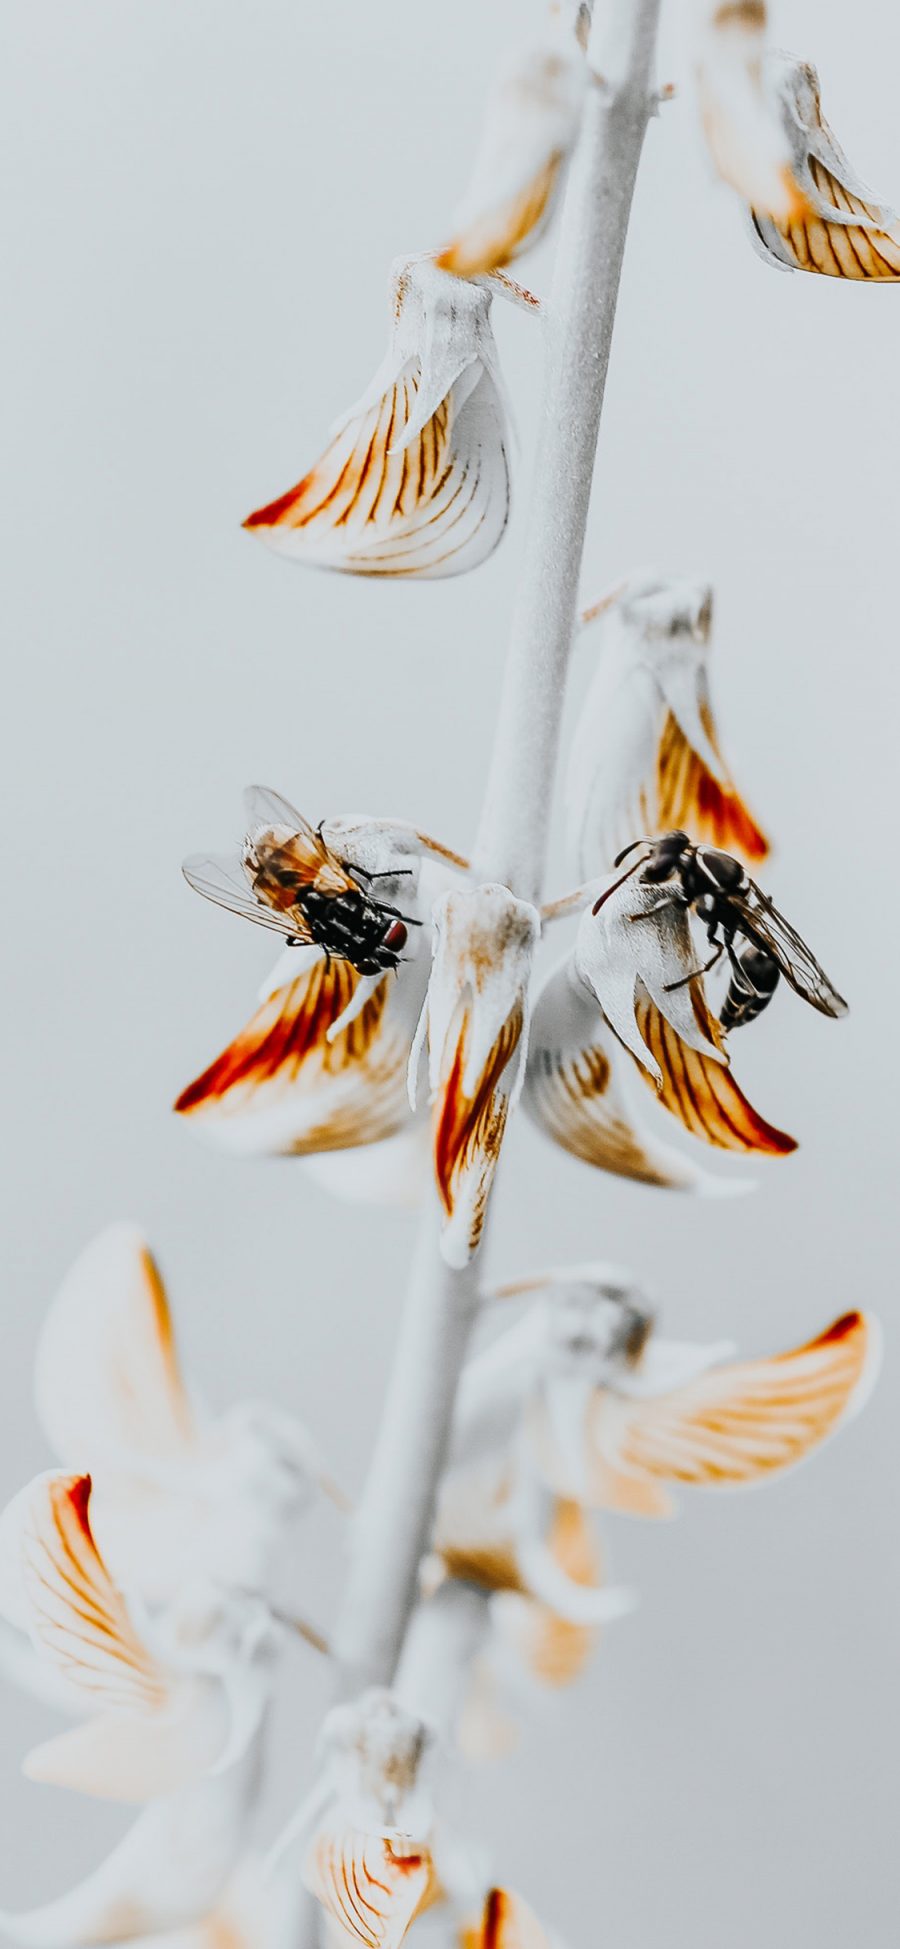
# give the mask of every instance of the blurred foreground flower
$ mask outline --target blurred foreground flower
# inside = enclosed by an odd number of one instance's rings
[[[653,1311],[629,1274],[598,1262],[530,1275],[496,1290],[502,1299],[535,1297],[527,1313],[469,1364],[459,1398],[455,1437],[460,1446],[490,1439],[514,1447],[522,1438],[547,1489],[589,1507],[645,1517],[672,1514],[668,1484],[721,1488],[762,1481],[802,1460],[863,1406],[877,1377],[881,1360],[881,1330],[874,1316],[845,1313],[810,1341],[777,1355],[735,1362],[730,1342],[701,1346],[665,1340],[655,1332]]]
[[[404,1710],[389,1692],[375,1687],[349,1705],[337,1707],[326,1717],[320,1740],[320,1779],[310,1804],[316,1807],[315,1831],[305,1858],[304,1881],[347,1936],[367,1949],[397,1949],[415,1916],[439,1894],[431,1849],[434,1818],[431,1785],[432,1734],[420,1719]],[[293,1822],[275,1852],[278,1859],[294,1836]]]
[[[538,239],[547,225],[561,189],[567,161],[578,134],[589,70],[569,17],[549,16],[537,41],[514,52],[498,75],[486,108],[484,125],[470,183],[456,214],[453,239],[436,258],[440,268],[466,278],[504,266]]]
[[[683,827],[693,838],[732,848],[752,862],[766,858],[768,842],[735,789],[721,754],[709,696],[707,665],[713,609],[712,589],[704,582],[647,575],[632,578],[601,624],[600,654],[596,673],[581,712],[570,755],[567,780],[567,828],[572,867],[584,879],[608,870],[621,849],[643,836]]]
[[[291,559],[358,574],[439,577],[459,574],[478,566],[494,551],[506,527],[509,505],[509,466],[505,413],[487,290],[447,276],[428,257],[402,261],[391,270],[391,336],[388,354],[359,402],[338,422],[320,459],[295,487],[249,516],[244,525]]]
[[[166,1290],[148,1245],[137,1228],[123,1223],[109,1228],[86,1249],[66,1277],[44,1323],[36,1353],[35,1388],[38,1417],[53,1450],[65,1467],[91,1470],[90,1527],[100,1553],[145,1604],[168,1604],[192,1577],[204,1577],[225,1589],[272,1598],[274,1577],[296,1518],[320,1491],[341,1500],[312,1437],[295,1417],[269,1404],[249,1400],[214,1418],[201,1404],[182,1373]]]
[[[701,120],[713,163],[718,173],[753,209],[783,225],[802,222],[809,213],[803,185],[796,177],[794,149],[776,105],[764,60],[767,17],[764,0],[699,0],[694,60]]]
[[[34,1480],[8,1507],[0,1521],[1,1605],[13,1623],[27,1629],[38,1651],[98,1708],[98,1715],[33,1749],[23,1764],[28,1777],[106,1798],[138,1802],[169,1792],[238,1759],[258,1728],[265,1708],[274,1641],[268,1615],[256,1601],[200,1585],[185,1588],[163,1616],[146,1617],[124,1596],[97,1547],[90,1521],[91,1479],[84,1475],[47,1474]]]
[[[318,944],[288,947],[266,983],[261,1004],[246,1026],[213,1063],[182,1092],[174,1107],[217,1143],[239,1153],[310,1154],[348,1151],[394,1138],[412,1121],[406,1085],[409,1053],[425,994],[430,962],[427,935],[433,899],[467,864],[457,855],[403,823],[362,817],[327,820],[320,829],[322,843],[361,897],[383,910],[386,931],[399,912],[406,939],[396,950],[396,972],[363,975],[353,965],[336,942],[332,894],[319,886]],[[279,915],[261,901],[240,861],[192,860],[186,868],[193,884],[245,915],[294,938],[297,922],[306,923],[297,901],[308,907],[308,867],[292,842],[299,814],[267,792],[268,826],[260,824],[255,795],[243,855],[271,858],[275,870],[290,877],[283,896],[292,904]],[[402,1176],[410,1163],[403,1151],[395,1160]]]
[[[460,1949],[554,1949],[554,1939],[547,1934],[533,1913],[519,1896],[506,1889],[495,1887],[489,1891],[482,1914],[477,1923],[464,1927],[460,1939]]]
[[[532,957],[541,928],[537,910],[498,884],[445,893],[434,907],[434,962],[420,1025],[410,1058],[410,1083],[413,1100],[421,1047],[427,1037],[429,1081],[434,1110],[433,1134],[435,1178],[446,1217],[441,1240],[442,1254],[450,1265],[463,1266],[479,1245],[491,1186],[508,1117],[520,1089],[528,1035],[528,994]]]
[[[773,54],[767,61],[767,70],[785,137],[791,149],[793,173],[803,192],[805,208],[792,219],[747,198],[752,237],[761,255],[783,267],[854,280],[893,281],[900,279],[900,219],[859,180],[840,148],[822,114],[819,79],[815,67],[791,57]]]
[[[134,1940],[163,1933],[174,1949],[173,1931],[203,1921],[218,1902],[240,1856],[258,1789],[261,1741],[259,1733],[224,1771],[213,1771],[175,1793],[152,1800],[98,1868],[66,1893],[39,1907],[17,1913],[0,1910],[0,1934],[31,1949],[93,1949],[93,1945]]]

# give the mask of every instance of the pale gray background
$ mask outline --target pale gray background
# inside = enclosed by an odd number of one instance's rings
[[[4,1496],[46,1461],[29,1401],[31,1352],[44,1305],[73,1254],[111,1217],[140,1217],[171,1275],[183,1338],[208,1391],[222,1403],[251,1388],[305,1409],[352,1486],[362,1479],[399,1306],[410,1221],[336,1207],[290,1164],[235,1164],[205,1148],[169,1116],[169,1100],[247,1015],[269,944],[193,898],[178,875],[183,852],[237,835],[239,788],[262,776],[318,815],[350,806],[406,813],[463,846],[471,836],[522,543],[540,368],[538,329],[505,310],[495,325],[523,439],[511,532],[489,566],[457,582],[394,587],[313,574],[278,561],[240,532],[241,516],[295,479],[382,355],[387,262],[439,239],[469,160],[485,78],[505,36],[538,13],[521,0],[300,2],[296,0],[7,0],[0,23],[4,308],[5,818],[3,1351],[0,1480]],[[890,698],[896,653],[899,293],[776,274],[753,257],[731,197],[711,184],[686,98],[649,131],[625,270],[585,570],[587,597],[638,564],[709,571],[720,593],[715,677],[721,720],[739,778],[780,843],[771,883],[852,1002],[851,1021],[835,1029],[784,997],[741,1051],[743,1077],[763,1110],[804,1139],[796,1160],[760,1170],[756,1201],[700,1207],[588,1173],[519,1125],[511,1135],[491,1252],[497,1270],[599,1253],[630,1261],[664,1298],[667,1330],[766,1350],[801,1339],[849,1304],[876,1306],[888,1326],[888,1368],[866,1418],[799,1474],[746,1498],[688,1500],[678,1525],[614,1525],[616,1573],[640,1584],[643,1605],[514,1760],[473,1786],[473,1821],[497,1840],[497,1866],[583,1949],[887,1949],[896,1939],[898,1605],[893,1187],[897,729]],[[900,200],[900,18],[876,0],[783,0],[778,38],[820,63],[829,115],[857,167]],[[120,1817],[18,1778],[18,1758],[49,1717],[4,1695],[1,1903],[46,1898],[89,1866]],[[283,1808],[306,1773],[322,1675],[299,1653],[293,1703],[281,1719],[274,1797]],[[325,1612],[338,1565],[311,1572],[311,1601]],[[677,30],[667,18],[663,75],[683,70]],[[574,663],[572,716],[592,664],[588,641]],[[545,287],[550,258],[543,248],[525,274]]]

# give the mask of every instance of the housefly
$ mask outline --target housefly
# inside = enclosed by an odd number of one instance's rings
[[[408,937],[408,926],[419,924],[371,891],[376,879],[398,877],[401,869],[376,875],[342,860],[301,814],[269,788],[251,787],[245,798],[249,826],[240,853],[233,857],[191,855],[182,868],[188,883],[206,898],[282,935],[289,945],[317,945],[331,958],[343,958],[362,975],[372,976],[397,968]]]

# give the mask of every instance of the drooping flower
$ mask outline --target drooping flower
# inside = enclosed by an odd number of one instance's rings
[[[349,1938],[369,1949],[397,1949],[417,1914],[434,1898],[437,1891],[431,1845],[434,1821],[430,1776],[433,1736],[421,1720],[404,1709],[389,1692],[375,1687],[350,1704],[336,1708],[326,1718],[320,1742],[322,1812],[305,1860],[304,1881]]]
[[[437,257],[437,265],[464,278],[490,272],[504,265],[537,240],[550,220],[578,132],[589,71],[570,19],[558,14],[549,16],[537,41],[515,51],[498,74],[487,105],[481,138],[469,185],[456,213],[453,238]]]
[[[528,1035],[530,970],[541,922],[535,908],[498,884],[444,893],[434,906],[434,960],[425,1003],[409,1066],[413,1098],[421,1045],[427,1038],[429,1083],[433,1105],[433,1148],[435,1179],[445,1215],[440,1251],[453,1267],[465,1264],[479,1245],[492,1181],[510,1110],[520,1089]]]
[[[621,1045],[570,954],[549,976],[535,1000],[523,1101],[524,1110],[547,1136],[585,1163],[623,1177],[662,1188],[714,1195],[746,1190],[746,1183],[716,1178],[658,1139],[631,1113],[623,1078],[627,1065]],[[648,998],[640,995],[635,1005],[650,1037],[670,1044],[659,1053],[660,1099],[696,1137],[723,1148],[747,1151],[793,1149],[793,1140],[762,1121],[746,1100],[721,1058],[685,1048]],[[679,1076],[680,1088],[674,1087],[673,1072]]]
[[[683,827],[694,839],[736,851],[752,862],[766,858],[768,842],[736,790],[722,756],[710,701],[707,668],[713,609],[712,589],[701,581],[645,575],[630,579],[622,596],[603,617],[599,663],[582,709],[571,750],[567,778],[567,830],[573,870],[584,879],[607,871],[623,848],[645,836]]]
[[[266,1705],[274,1640],[268,1615],[254,1599],[229,1595],[202,1584],[185,1588],[163,1616],[140,1616],[113,1577],[91,1532],[91,1477],[51,1473],[37,1478],[9,1505],[0,1520],[1,1602],[12,1622],[28,1631],[37,1650],[85,1695],[98,1714],[33,1749],[23,1764],[27,1777],[107,1798],[139,1803],[169,1793],[235,1761],[255,1736]]]
[[[373,891],[384,910],[401,912],[406,934],[395,972],[362,976],[350,961],[319,945],[289,947],[278,961],[263,990],[260,1006],[234,1040],[178,1097],[175,1110],[216,1143],[239,1154],[287,1154],[304,1157],[346,1152],[357,1166],[362,1145],[378,1149],[373,1165],[402,1189],[416,1169],[406,1150],[384,1154],[379,1147],[407,1132],[412,1120],[407,1090],[409,1052],[425,994],[429,968],[428,922],[434,896],[465,868],[465,861],[414,829],[395,821],[345,817],[324,822],[320,836],[345,872]],[[203,876],[207,888],[218,884],[228,905],[255,900],[244,870],[228,862],[213,875],[210,861]],[[258,858],[261,834],[254,828],[243,844]]]
[[[804,1459],[861,1408],[878,1376],[882,1334],[875,1318],[856,1312],[844,1314],[811,1340],[777,1355],[735,1362],[731,1343],[699,1345],[664,1340],[655,1331],[653,1310],[629,1274],[599,1263],[552,1270],[499,1288],[502,1298],[536,1295],[524,1319],[506,1331],[466,1371],[459,1399],[455,1438],[463,1446],[473,1429],[490,1422],[511,1441],[524,1434],[533,1463],[549,1491],[588,1507],[647,1517],[672,1514],[669,1484],[717,1488],[761,1482]]]
[[[244,525],[290,558],[355,574],[438,577],[460,574],[483,563],[499,543],[507,523],[509,504],[508,434],[495,345],[490,324],[490,292],[446,275],[428,257],[399,262],[392,270],[390,286],[391,332],[388,353],[359,402],[336,424],[324,453],[297,485],[248,517]]]
[[[38,1416],[51,1447],[65,1467],[91,1470],[90,1527],[102,1555],[146,1605],[169,1604],[191,1577],[205,1577],[221,1588],[272,1597],[277,1570],[296,1519],[319,1491],[338,1496],[313,1439],[297,1418],[270,1404],[249,1400],[213,1418],[183,1375],[166,1290],[149,1247],[137,1227],[121,1223],[108,1228],[83,1253],[67,1275],[47,1315],[36,1350],[35,1391]]]
[[[765,35],[767,20],[765,0],[699,0],[695,56],[695,72],[701,121],[714,166],[720,176],[753,208],[786,225],[802,221],[808,212],[804,186],[795,173],[795,155],[772,93],[765,62]]]
[[[791,57],[774,53],[767,59],[767,74],[782,128],[791,152],[793,174],[803,192],[804,208],[792,219],[746,196],[751,236],[760,254],[781,267],[860,281],[897,281],[900,277],[900,218],[861,182],[842,152],[822,113],[819,78],[814,66]]]

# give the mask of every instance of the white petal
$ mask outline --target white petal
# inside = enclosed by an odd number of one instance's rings
[[[781,123],[792,152],[794,172],[807,200],[807,209],[793,224],[782,221],[748,198],[750,236],[759,253],[780,267],[853,280],[896,281],[900,278],[900,225],[896,213],[863,184],[845,157],[822,114],[818,76],[813,66],[786,55],[771,55],[766,64],[767,78],[774,92]]]

